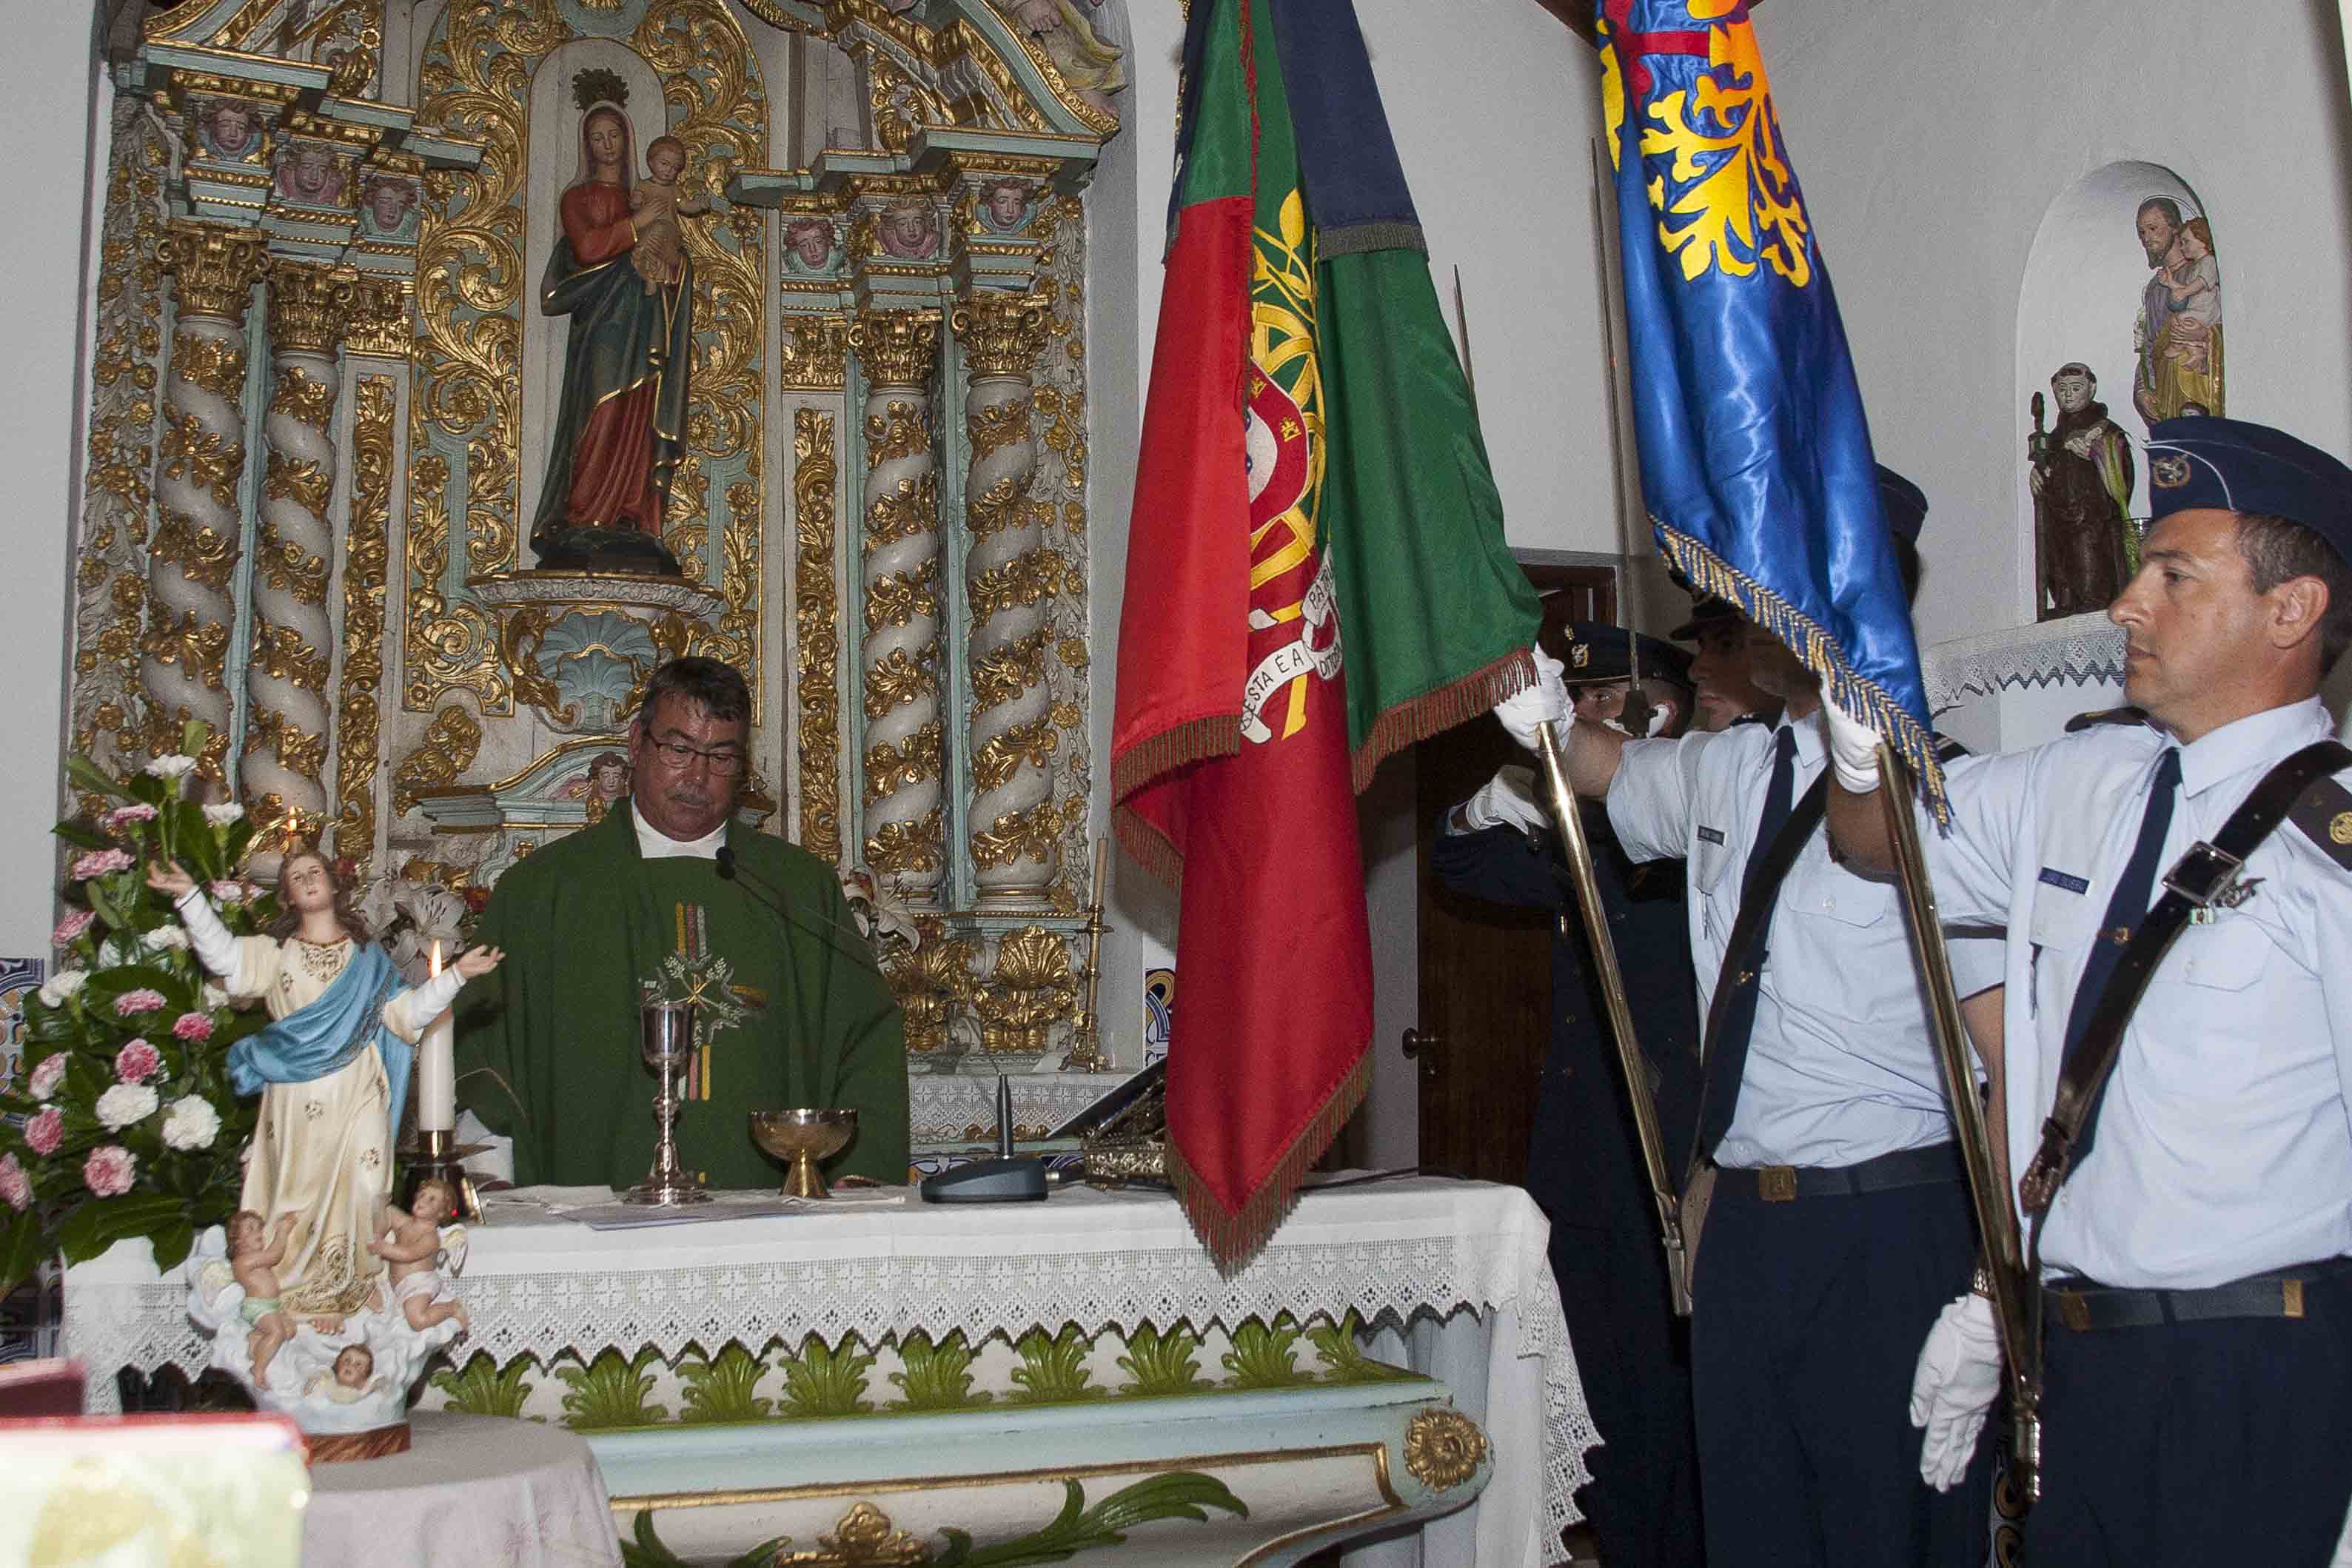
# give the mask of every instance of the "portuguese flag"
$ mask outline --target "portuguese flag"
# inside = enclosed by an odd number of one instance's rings
[[[1198,1236],[1223,1268],[1245,1264],[1286,1213],[1302,1175],[1360,1102],[1368,1080],[1371,1005],[1368,926],[1353,796],[1386,754],[1485,710],[1531,680],[1536,597],[1502,542],[1500,506],[1461,369],[1444,329],[1414,216],[1349,0],[1193,0],[1188,23],[1170,249],[1142,434],[1118,653],[1112,766],[1117,829],[1129,853],[1181,889],[1181,1001],[1171,1042],[1167,1094],[1171,1175]]]

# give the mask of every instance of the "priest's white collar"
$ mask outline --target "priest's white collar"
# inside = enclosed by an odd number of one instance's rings
[[[646,859],[675,858],[696,858],[715,860],[718,850],[726,843],[727,825],[724,821],[709,834],[693,840],[677,840],[667,837],[645,819],[632,798],[629,804],[630,816],[641,858]]]

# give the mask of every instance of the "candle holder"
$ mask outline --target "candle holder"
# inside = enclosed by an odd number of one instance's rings
[[[654,1163],[645,1182],[621,1195],[624,1203],[652,1206],[675,1206],[707,1202],[710,1196],[700,1181],[684,1170],[678,1159],[674,1129],[675,1120],[682,1102],[677,1090],[677,1079],[693,1051],[695,1010],[691,1003],[648,1000],[641,1005],[641,1055],[656,1073],[660,1086],[653,1107],[660,1131]]]
[[[417,1130],[398,1150],[404,1173],[399,1196],[403,1209],[413,1208],[415,1191],[428,1179],[438,1179],[454,1194],[462,1218],[479,1224],[482,1215],[479,1194],[470,1173],[460,1163],[467,1157],[486,1151],[491,1145],[479,1143],[459,1144],[451,1130]]]

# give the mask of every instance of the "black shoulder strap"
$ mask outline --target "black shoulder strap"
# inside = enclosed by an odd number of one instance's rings
[[[2135,931],[2106,982],[2087,1028],[2064,1056],[2051,1111],[2036,1154],[2019,1184],[2021,1204],[2029,1215],[2045,1215],[2079,1148],[2089,1142],[2103,1093],[2136,1005],[2169,946],[2195,910],[2207,907],[2233,883],[2244,860],[2306,797],[2345,797],[2341,811],[2322,818],[2317,840],[2344,862],[2343,854],[2323,840],[2331,836],[2330,817],[2342,822],[2347,840],[2352,835],[2352,798],[2329,776],[2352,765],[2352,750],[2329,740],[2306,746],[2273,766],[2210,841],[2194,844],[2162,879],[2166,892]]]
[[[2313,783],[2297,799],[2289,817],[2316,847],[2347,870],[2352,870],[2352,791],[2348,791],[2330,774]]]
[[[1740,907],[1723,955],[1702,1039],[1701,1060],[1711,1063],[1717,1049],[1733,995],[1740,989],[1738,977],[1768,934],[1780,887],[1824,815],[1830,770],[1825,769],[1796,804],[1743,886]],[[1703,1079],[1695,1127],[1706,1127],[1707,1087],[1712,1076]],[[1693,1152],[1694,1168],[1703,1155],[1695,1142]]]

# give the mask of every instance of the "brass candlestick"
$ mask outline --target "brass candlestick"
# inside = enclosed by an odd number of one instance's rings
[[[1100,1050],[1097,1004],[1101,941],[1105,926],[1103,917],[1108,840],[1105,838],[1095,842],[1090,891],[1092,901],[1087,911],[1088,952],[1082,1012],[1073,1020],[1070,1045],[1059,1070],[1094,1072],[1109,1070],[1111,1064]]]
[[[472,1222],[480,1223],[482,1215],[479,1195],[470,1174],[460,1163],[467,1156],[485,1151],[487,1144],[457,1144],[451,1130],[415,1130],[413,1141],[403,1144],[399,1151],[404,1171],[400,1194],[403,1208],[413,1208],[415,1191],[429,1178],[441,1181],[453,1196],[460,1215]]]
[[[624,1203],[654,1206],[672,1206],[708,1202],[709,1195],[699,1180],[684,1170],[678,1159],[673,1124],[682,1103],[677,1079],[693,1051],[695,1009],[690,1003],[646,999],[641,1005],[641,1055],[656,1072],[660,1085],[654,1109],[660,1130],[655,1161],[646,1181],[621,1196]]]

